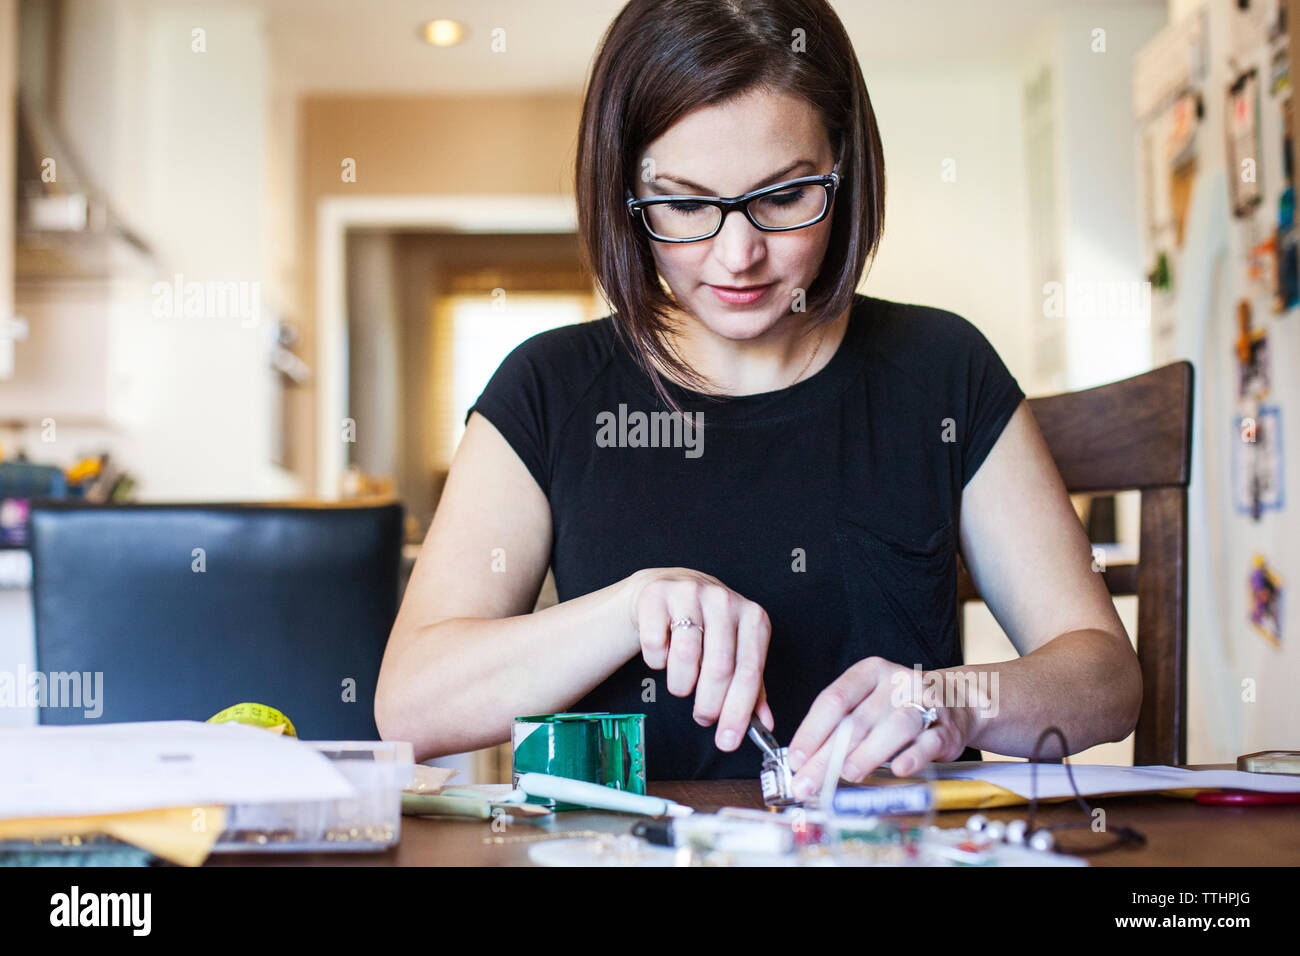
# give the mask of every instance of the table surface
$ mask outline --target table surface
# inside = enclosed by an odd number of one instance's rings
[[[1300,866],[1300,808],[1294,805],[1240,807],[1197,804],[1194,800],[1145,794],[1086,799],[1093,806],[1105,809],[1110,827],[1131,826],[1147,837],[1145,846],[1123,847],[1089,857],[1092,866]],[[504,866],[529,864],[527,837],[581,829],[612,833],[627,832],[637,817],[601,811],[570,811],[539,818],[537,822],[511,824],[504,833],[494,835],[487,821],[403,816],[400,843],[395,847],[380,853],[252,853],[212,855],[206,866],[407,866],[465,865]],[[707,813],[723,807],[763,807],[758,780],[723,780],[719,781],[651,782],[649,791]],[[1081,808],[1073,800],[1064,803],[1040,804],[1037,812],[1043,824],[1085,820]],[[1006,821],[1027,816],[1027,805],[981,811],[990,819]],[[972,810],[939,812],[935,823],[942,827],[963,826]],[[1236,769],[1231,764],[1195,765],[1189,769]]]

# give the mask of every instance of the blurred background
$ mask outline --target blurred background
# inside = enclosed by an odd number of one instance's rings
[[[408,567],[429,524],[468,408],[507,351],[534,332],[607,314],[597,290],[578,264],[572,177],[584,77],[619,0],[0,0],[0,464],[1,468],[0,671],[31,667],[30,576],[21,533],[31,489],[94,500],[241,501],[396,498],[405,506]],[[854,41],[882,132],[889,188],[885,238],[863,292],[953,310],[982,329],[1030,396],[1086,388],[1186,357],[1198,367],[1198,428],[1220,436],[1204,500],[1193,501],[1190,759],[1227,760],[1253,749],[1297,745],[1295,614],[1279,598],[1261,618],[1250,581],[1260,555],[1275,595],[1300,576],[1300,553],[1284,533],[1283,475],[1300,442],[1280,440],[1298,346],[1290,172],[1287,3],[1276,0],[842,0],[833,3]],[[1137,495],[1075,502],[1095,544],[1117,560],[1136,554]],[[982,605],[966,611],[967,660],[999,660],[1014,652]],[[1275,441],[1239,463],[1228,442],[1239,416],[1253,412]],[[1127,763],[1128,742],[1095,748],[1083,759]],[[22,707],[0,708],[0,723],[30,723]],[[1244,680],[1258,682],[1258,698],[1241,706]],[[1133,634],[1134,598],[1118,602]],[[1222,564],[1197,566],[1198,548]]]

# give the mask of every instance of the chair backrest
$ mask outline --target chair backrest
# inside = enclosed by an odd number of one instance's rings
[[[372,710],[381,656],[397,610],[402,511],[398,504],[360,507],[256,505],[76,505],[48,503],[34,507],[30,524],[37,667],[52,688],[36,713],[41,724],[182,719],[204,720],[232,704],[255,701],[285,712],[303,739],[379,739]],[[98,717],[53,698],[54,675],[81,675],[83,697],[92,694],[84,682],[98,680]]]
[[[1142,705],[1134,736],[1134,765],[1186,763],[1187,575],[1187,488],[1190,476],[1193,366],[1182,360],[1131,378],[1082,391],[1030,399],[1029,404],[1069,493],[1103,494],[1131,490],[1141,491],[1139,556],[1137,564],[1108,565],[1103,572],[1110,594],[1138,596],[1137,650],[1144,684]],[[959,602],[981,600],[968,574],[960,568],[958,591]]]

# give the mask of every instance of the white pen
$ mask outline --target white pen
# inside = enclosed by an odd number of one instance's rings
[[[847,756],[852,734],[851,718],[847,716],[842,719],[833,736],[826,775],[820,793],[819,805],[829,813],[833,812],[834,796],[838,787],[843,765]]]
[[[694,812],[692,808],[662,798],[638,795],[593,783],[541,773],[530,772],[521,774],[518,781],[518,787],[530,795],[589,807],[649,816],[684,816]]]

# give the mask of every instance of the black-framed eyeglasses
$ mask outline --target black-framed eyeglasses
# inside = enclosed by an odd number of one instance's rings
[[[648,236],[656,241],[678,243],[702,241],[712,238],[720,232],[727,214],[739,208],[754,227],[764,232],[783,232],[804,228],[824,220],[831,207],[835,191],[840,182],[837,162],[829,174],[799,178],[771,185],[737,197],[714,197],[690,195],[658,196],[638,199],[628,190],[627,206],[629,214],[640,221]]]

